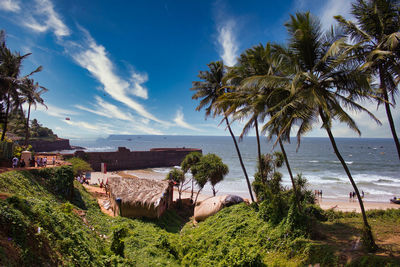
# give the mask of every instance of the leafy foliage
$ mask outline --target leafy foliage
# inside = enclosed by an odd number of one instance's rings
[[[80,158],[74,157],[67,160],[69,162],[72,164],[72,168],[73,170],[74,176],[81,175],[85,172],[93,170],[88,162],[87,162]]]

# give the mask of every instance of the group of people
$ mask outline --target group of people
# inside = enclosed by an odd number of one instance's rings
[[[37,157],[35,162],[34,156],[33,159],[32,157],[28,163],[30,167],[31,165],[32,167],[36,165],[38,167],[46,167],[47,165],[47,157]],[[26,167],[26,163],[24,159],[19,160],[18,157],[14,156],[12,160],[12,168],[16,168],[21,167],[21,168]],[[54,155],[52,159],[52,163],[54,166],[56,162],[56,158]]]
[[[353,190],[353,192],[349,192],[349,196],[350,200],[355,199],[356,199],[356,194]],[[364,191],[360,191],[363,192],[361,194],[361,198],[364,198]]]
[[[314,193],[316,197],[321,197],[322,199],[322,190],[314,190]]]
[[[79,175],[78,175],[76,179],[78,179],[76,180],[82,184],[85,184],[83,183],[88,184],[89,184],[89,182],[87,178],[82,175],[83,176]]]

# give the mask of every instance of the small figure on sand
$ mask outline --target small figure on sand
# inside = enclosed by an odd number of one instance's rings
[[[362,189],[362,198],[364,198],[364,191]]]
[[[351,191],[349,194],[350,201],[351,199],[352,201],[352,196],[353,196]]]
[[[322,190],[320,190],[319,192],[321,199],[322,197]]]

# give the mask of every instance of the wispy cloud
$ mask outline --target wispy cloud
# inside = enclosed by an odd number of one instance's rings
[[[24,26],[33,30],[37,32],[41,32],[52,31],[58,38],[70,35],[71,33],[70,29],[66,26],[60,17],[60,15],[55,11],[53,3],[49,0],[35,0],[35,5],[34,9],[30,15],[26,16],[25,20],[22,21]]]
[[[113,119],[113,123],[115,126],[115,120],[118,120],[128,122],[131,127],[133,133],[139,131],[143,133],[150,134],[161,134],[160,131],[148,126],[149,120],[144,118],[140,119],[135,118],[132,114],[121,110],[116,106],[104,100],[100,97],[96,96],[95,99],[97,103],[91,106],[87,106],[75,105],[75,107],[81,110],[85,111],[107,118]],[[126,124],[121,126],[121,128],[126,128]]]
[[[146,110],[144,106],[128,96],[131,94],[142,97],[147,97],[147,91],[141,84],[147,80],[147,76],[133,73],[131,77],[131,83],[116,74],[115,68],[108,56],[105,47],[96,43],[87,31],[85,31],[87,48],[85,47],[77,52],[70,52],[71,55],[76,62],[82,67],[88,70],[103,86],[105,91],[114,99],[124,104],[135,111],[142,116],[153,121],[164,124],[168,124],[168,123],[160,120]]]
[[[183,128],[185,128],[191,130],[197,131],[201,131],[201,130],[191,125],[184,121],[184,113],[183,115],[182,109],[178,109],[176,116],[174,119],[175,124]]]
[[[0,9],[3,10],[11,12],[19,12],[21,10],[20,3],[19,1],[15,0],[0,0]]]
[[[218,34],[218,42],[221,47],[220,50],[220,55],[223,60],[225,65],[230,66],[232,66],[236,64],[236,60],[238,55],[238,47],[235,36],[234,31],[235,25],[235,21],[233,20],[229,20],[224,22],[217,26]]]
[[[69,110],[54,106],[54,105],[46,103],[47,108],[41,105],[38,105],[37,107],[37,111],[45,113],[45,114],[53,117],[64,118],[69,117],[72,115],[76,115],[80,114],[78,112]],[[26,107],[23,108],[26,109]],[[33,110],[30,111],[33,112]]]
[[[332,25],[336,24],[336,20],[333,17],[337,15],[341,15],[345,17],[349,17],[351,6],[352,1],[346,0],[330,0],[325,2],[325,4],[321,9],[321,22],[324,29],[329,29]]]

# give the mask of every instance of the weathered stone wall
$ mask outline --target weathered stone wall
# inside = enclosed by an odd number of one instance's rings
[[[131,151],[124,147],[119,147],[117,152],[92,152],[76,151],[74,154],[75,157],[79,157],[87,161],[95,171],[101,171],[101,163],[107,163],[107,171],[112,171],[132,169],[139,169],[159,167],[168,167],[180,165],[186,155],[192,152],[198,152],[202,153],[202,149],[180,148],[156,148],[149,151]]]
[[[66,150],[70,150],[71,148],[69,141],[69,139],[56,139],[58,140],[50,141],[39,140],[35,141],[29,141],[29,144],[33,146],[32,147],[35,152],[46,152],[55,151]]]

